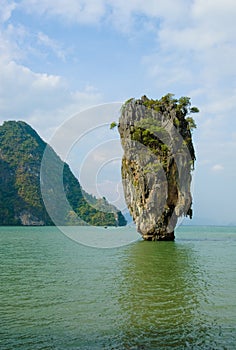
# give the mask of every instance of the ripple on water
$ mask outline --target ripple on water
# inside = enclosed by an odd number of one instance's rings
[[[62,235],[54,228],[35,228],[30,231],[23,229],[16,231],[8,228],[0,233],[1,284],[0,293],[0,328],[1,350],[84,349],[203,349],[235,349],[236,338],[235,316],[236,312],[235,263],[235,239],[229,241],[229,235],[224,242],[224,234],[207,232],[208,240],[203,240],[204,232],[192,231],[192,238],[188,240],[187,232],[182,232],[176,242],[138,242],[119,249],[93,249],[75,244]],[[211,233],[221,239],[212,240]]]

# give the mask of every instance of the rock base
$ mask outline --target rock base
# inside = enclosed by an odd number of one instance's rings
[[[174,241],[175,239],[175,237],[174,232],[169,233],[167,232],[154,232],[156,233],[148,234],[143,234],[142,236],[144,240],[149,241]]]
[[[121,171],[125,198],[127,206],[136,225],[137,230],[142,236],[144,240],[153,241],[175,241],[174,231],[179,217],[192,216],[191,175],[195,159],[195,155],[192,142],[190,121],[194,121],[188,116],[191,111],[189,98],[174,99],[172,95],[168,94],[159,100],[150,100],[144,95],[140,100],[130,99],[122,106],[118,127],[122,146],[124,151]]]

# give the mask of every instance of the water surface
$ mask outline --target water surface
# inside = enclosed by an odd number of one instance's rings
[[[176,231],[176,242],[148,242],[138,241],[120,248],[106,249],[91,248],[76,243],[66,237],[55,227],[45,228],[1,227],[0,232],[0,258],[1,266],[0,313],[0,346],[2,350],[63,349],[235,349],[236,339],[236,278],[235,274],[236,262],[236,228],[224,227],[181,227]],[[116,234],[117,230],[111,229],[111,235]],[[85,229],[84,234],[89,234]]]

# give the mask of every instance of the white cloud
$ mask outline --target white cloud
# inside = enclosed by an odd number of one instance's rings
[[[232,140],[232,134],[236,126],[234,115],[236,100],[236,70],[235,66],[236,56],[235,34],[236,30],[236,9],[235,2],[230,0],[223,1],[207,0],[209,1],[195,0],[191,4],[187,18],[177,16],[173,26],[167,15],[163,17],[160,28],[157,32],[158,43],[153,54],[146,53],[143,59],[143,63],[148,70],[150,79],[156,80],[155,86],[158,93],[174,92],[178,95],[187,95],[192,97],[193,104],[200,108],[200,114],[195,116],[196,122],[198,127],[194,135],[196,142],[197,166],[217,172],[223,170],[223,166],[231,171],[235,171],[236,166],[235,162],[236,144]]]
[[[62,80],[59,76],[36,73],[24,66],[18,64],[13,61],[6,62],[4,61],[0,61],[0,78],[1,82],[0,93],[1,98],[5,100],[5,109],[0,105],[1,115],[8,114],[8,109],[10,113],[19,113],[20,116],[23,111],[25,111],[27,115],[29,111],[36,106],[40,106],[43,108],[49,108],[53,100],[55,100],[55,95],[64,88],[64,84]],[[56,103],[62,103],[59,99]]]
[[[16,7],[16,3],[13,1],[5,0],[1,0],[0,13],[0,23],[3,23],[7,21],[11,16],[12,12]]]
[[[40,2],[36,0],[23,0],[21,4],[25,11],[56,18],[60,21],[65,21],[68,23],[93,24],[109,23],[117,28],[119,31],[124,32],[130,31],[137,20],[139,24],[148,28],[152,28],[157,19],[160,20],[167,19],[169,23],[177,23],[184,18],[187,20],[189,11],[190,4],[188,0],[180,0],[176,1],[168,0],[164,1],[160,0],[149,0],[147,3],[142,0],[86,0],[41,0]],[[138,15],[142,15],[142,20],[138,21]]]
[[[168,14],[165,18],[160,33],[160,38],[162,45],[175,45],[175,47],[179,47],[196,51],[207,49],[218,45],[221,43],[229,43],[229,39],[234,41],[234,35],[236,27],[235,19],[236,11],[235,2],[230,0],[223,1],[207,0],[209,1],[195,0],[189,8],[189,11],[187,17],[178,18],[179,22],[179,26],[170,26],[168,20]]]
[[[215,164],[212,168],[212,170],[216,172],[224,170],[224,167],[220,164]]]
[[[143,62],[147,67],[151,78],[157,80],[158,87],[164,91],[169,90],[175,90],[179,87],[186,91],[190,90],[194,93],[193,86],[198,89],[204,85],[206,94],[206,87],[210,91],[223,83],[226,76],[230,77],[235,70],[236,49],[233,43],[236,30],[236,7],[233,0],[227,0],[223,2],[219,0],[210,0],[206,2],[202,0],[189,1],[183,0],[172,1],[152,0],[145,2],[141,0],[85,0],[44,0],[40,1],[32,0],[23,0],[20,5],[24,11],[52,17],[60,23],[99,24],[105,23],[111,25],[121,32],[126,32],[136,35],[136,31],[152,30],[156,37],[151,51],[156,53],[145,52]],[[39,42],[52,50],[59,58],[64,59],[65,48],[44,33],[40,32],[38,36]]]
[[[0,115],[2,120],[13,119],[22,119],[32,124],[44,137],[48,137],[50,132],[64,120],[73,114],[77,113],[82,109],[88,107],[101,101],[101,95],[90,87],[86,88],[82,91],[76,91],[70,90],[65,80],[59,76],[42,73],[35,73],[28,68],[18,64],[13,61],[7,62],[4,60],[0,60],[0,79],[1,83],[0,90]]]
[[[31,124],[43,137],[48,138],[57,126],[63,121],[83,109],[97,103],[101,102],[101,96],[99,92],[91,86],[86,86],[80,90],[70,88],[66,80],[62,76],[43,72],[35,72],[26,65],[30,55],[36,56],[41,55],[41,49],[46,47],[55,53],[55,55],[64,61],[66,52],[62,45],[45,34],[41,30],[37,33],[32,33],[24,25],[13,22],[8,22],[11,16],[12,12],[16,7],[15,3],[5,0],[3,5],[0,9],[0,18],[2,21],[2,26],[0,26],[0,79],[1,83],[0,88],[0,121],[11,119],[21,119]],[[26,64],[21,63],[25,60]]]
[[[56,16],[59,20],[68,21],[72,21],[78,23],[87,23],[91,24],[99,21],[104,14],[105,10],[105,2],[102,0],[95,0],[97,1],[89,0],[68,0],[41,0],[40,2],[37,0],[23,0],[21,5],[26,11],[30,13],[35,12],[41,15],[52,16]]]
[[[1,0],[0,14],[0,116],[4,119],[22,119],[30,123],[44,138],[49,139],[55,128],[68,118],[85,108],[102,102],[101,92],[81,81],[77,70],[78,87],[82,84],[84,88],[71,88],[67,79],[62,76],[71,70],[66,66],[70,51],[67,36],[72,27],[74,35],[78,32],[83,38],[82,25],[93,26],[95,30],[111,28],[122,34],[122,38],[134,39],[134,49],[138,47],[136,61],[143,62],[142,66],[133,66],[141,71],[139,83],[142,89],[146,82],[150,93],[157,97],[168,92],[174,92],[177,96],[188,95],[192,97],[193,104],[200,108],[200,114],[195,116],[198,128],[194,134],[196,142],[197,170],[201,174],[204,197],[210,193],[205,178],[214,172],[221,175],[215,177],[214,192],[223,176],[235,174],[235,161],[236,147],[235,132],[236,126],[234,109],[236,104],[235,68],[236,56],[235,34],[236,30],[236,11],[235,0],[164,0],[95,0],[16,0]],[[123,91],[125,78],[121,76],[117,81],[111,81],[111,86],[115,85]],[[77,65],[82,61],[83,67],[87,67],[85,60],[86,55],[79,57],[79,38],[77,45]],[[65,35],[57,36],[57,25],[65,31]],[[42,28],[41,23],[48,23],[53,20],[53,29],[49,25]],[[32,14],[31,21],[41,19],[32,26],[28,21]],[[234,178],[231,185],[225,182],[230,188],[235,189]],[[104,68],[104,80],[110,81]],[[96,85],[96,76],[91,85]],[[95,166],[94,160],[88,164]],[[118,52],[120,42],[116,45]],[[130,64],[128,56],[127,66]],[[112,155],[114,150],[110,147]]]
[[[149,27],[158,30],[161,28],[159,38],[164,41],[167,37],[173,43],[184,45],[194,48],[208,46],[225,39],[230,36],[234,41],[234,33],[231,26],[235,26],[235,4],[234,0],[207,0],[209,1],[199,0],[192,1],[186,0],[168,0],[164,1],[160,0],[150,0],[146,2],[142,0],[59,0],[24,0],[18,5],[29,13],[36,13],[39,15],[45,15],[49,17],[53,17],[62,22],[86,24],[97,24],[108,21],[119,30],[132,29],[132,25],[140,14],[143,17],[139,24],[149,22],[153,25]]]
[[[37,36],[39,44],[53,51],[56,55],[57,56],[64,61],[65,61],[65,49],[63,49],[59,43],[52,39],[47,35],[42,32],[39,32]]]
[[[235,106],[235,100],[234,79],[230,79],[235,73],[236,49],[233,43],[236,30],[236,9],[234,0],[210,0],[206,1],[200,0],[191,1],[183,0],[172,1],[152,0],[145,2],[141,0],[50,0],[23,0],[16,5],[23,11],[52,17],[61,24],[65,22],[94,24],[109,23],[122,32],[134,29],[133,25],[138,17],[140,25],[144,24],[155,33],[156,41],[154,40],[152,49],[143,56],[143,63],[149,73],[149,78],[156,82],[157,91],[181,93],[196,96],[196,104],[200,100],[202,110],[205,110],[210,118],[224,108],[224,112],[230,113],[229,106]],[[0,36],[0,49],[5,58],[9,61],[21,58],[27,50],[35,50],[35,57],[43,46],[53,51],[58,58],[64,59],[66,50],[61,43],[42,32],[32,33],[30,40],[35,36],[35,44],[33,48],[24,41],[29,35],[25,26],[12,24],[7,26]],[[40,90],[40,86],[50,90],[54,83],[54,91],[64,91],[66,96],[70,95],[71,105],[75,105],[73,101],[88,100],[97,100],[97,93],[85,91],[68,93],[61,79],[57,82],[58,77],[48,74],[33,77],[32,88]],[[16,6],[15,2],[4,0],[1,16],[5,21],[10,18],[12,12]],[[53,97],[50,93],[42,101],[43,105]],[[24,79],[29,79],[30,73],[24,72]],[[18,76],[19,71],[23,72],[23,65],[19,65]],[[13,81],[10,73],[8,85]],[[59,98],[60,94],[56,93],[55,98]],[[20,83],[16,81],[17,89]],[[150,22],[150,28],[146,24]]]
[[[26,35],[26,31],[24,30],[23,26],[19,25],[15,27],[13,25],[9,24],[4,27],[0,28],[0,53],[1,59],[9,60],[14,59],[18,59],[21,57],[25,54],[21,48],[22,42],[23,37]]]
[[[71,50],[71,48],[66,48],[58,41],[50,37],[41,30],[33,30],[27,23],[27,21],[17,20],[12,19],[11,17],[15,8],[19,10],[21,3],[15,4],[4,0],[3,7],[0,8],[0,56],[8,60],[14,60],[21,63],[26,62],[28,63],[32,60],[36,60],[39,58],[43,58],[45,62],[48,57],[52,54],[61,61],[65,61]],[[1,16],[5,18],[1,23]]]

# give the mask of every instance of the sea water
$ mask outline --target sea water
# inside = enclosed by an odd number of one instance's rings
[[[176,242],[145,242],[140,240],[113,249],[94,248],[76,243],[64,235],[55,227],[0,227],[0,261],[1,265],[0,310],[0,350],[15,350],[117,349],[236,349],[236,227],[191,227],[183,226],[176,229]],[[120,234],[120,229],[108,229],[106,233],[111,241],[116,234]],[[77,227],[81,234],[88,235],[89,231],[82,227]]]

